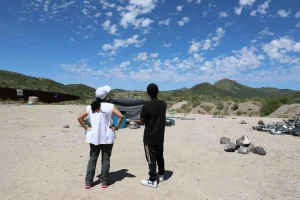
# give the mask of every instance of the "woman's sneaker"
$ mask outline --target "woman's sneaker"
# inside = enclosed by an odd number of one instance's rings
[[[154,188],[157,188],[158,184],[157,185],[157,181],[151,181],[148,179],[146,180],[142,180],[141,183],[142,185]]]
[[[160,175],[158,176],[159,178],[159,182],[163,182],[164,180],[164,175]]]

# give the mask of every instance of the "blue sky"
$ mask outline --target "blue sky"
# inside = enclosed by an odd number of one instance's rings
[[[300,1],[291,0],[142,0],[23,0],[7,0],[2,2],[0,9],[0,69],[13,71],[37,77],[45,77],[65,84],[82,83],[94,87],[108,84],[113,88],[118,88],[134,90],[144,90],[149,83],[153,82],[157,83],[161,90],[168,90],[189,87],[202,82],[208,82],[212,83],[223,78],[228,78],[252,87],[274,87],[300,90]]]

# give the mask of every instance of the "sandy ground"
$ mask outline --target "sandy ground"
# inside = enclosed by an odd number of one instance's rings
[[[0,169],[0,199],[24,199],[28,200],[39,199],[161,199],[174,199],[235,200],[262,199],[295,200],[300,198],[300,138],[292,136],[276,136],[266,133],[253,131],[251,127],[257,123],[258,118],[241,117],[222,119],[216,119],[209,115],[187,115],[187,117],[195,117],[197,120],[176,120],[175,126],[166,127],[165,147],[166,181],[160,183],[157,189],[148,188],[140,185],[140,180],[147,178],[148,171],[142,143],[143,128],[132,130],[128,128],[120,130],[117,134],[117,139],[113,149],[111,161],[110,187],[102,190],[98,185],[89,190],[84,189],[85,172],[89,156],[89,146],[84,141],[84,134],[76,119],[78,114],[83,110],[85,106],[32,106],[0,105],[1,122],[0,127]],[[265,157],[253,154],[246,155],[224,152],[223,147],[219,142],[220,137],[227,136],[234,140],[243,135],[248,135],[254,144],[264,147],[268,153]],[[264,122],[277,121],[281,119],[265,119]],[[243,119],[247,121],[246,126],[238,123]],[[63,124],[70,124],[70,129],[64,129]],[[100,173],[100,161],[96,173]]]

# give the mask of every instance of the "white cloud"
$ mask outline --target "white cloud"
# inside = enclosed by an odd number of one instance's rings
[[[261,36],[266,35],[274,35],[274,33],[273,32],[269,32],[269,30],[267,26],[263,31],[259,32],[259,35],[263,35]]]
[[[242,13],[242,9],[245,7],[250,6],[248,7],[252,7],[253,3],[254,5],[255,0],[240,0],[239,3],[240,7],[235,7],[235,10],[236,14],[240,15]]]
[[[133,45],[136,47],[141,47],[146,40],[146,38],[142,39],[143,40],[138,40],[139,35],[135,35],[132,37],[124,40],[122,39],[114,39],[113,43],[111,44],[106,44],[102,45],[102,49],[105,51],[110,51],[111,55],[115,55],[116,53],[120,47],[127,47]]]
[[[140,52],[142,53],[138,53],[137,57],[132,60],[136,61],[144,61],[148,59],[147,52]]]
[[[105,14],[109,17],[112,17],[113,15],[113,13],[111,12],[109,12]]]
[[[224,18],[228,17],[228,12],[220,12],[219,15],[220,18]]]
[[[201,0],[197,0],[196,3],[196,4],[200,4],[201,2]]]
[[[182,26],[190,21],[190,18],[186,17],[183,17],[182,20],[178,21],[179,26]]]
[[[300,18],[300,11],[299,11],[295,14],[295,18]]]
[[[173,44],[171,43],[167,44],[165,43],[162,45],[166,48],[168,48]]]
[[[113,3],[111,4],[105,0],[100,0],[101,5],[102,3],[102,8],[104,9],[113,8],[117,5]]]
[[[182,11],[183,10],[183,6],[177,6],[177,11]]]
[[[121,14],[122,19],[121,19],[120,23],[123,27],[127,29],[129,25],[134,26],[132,27],[137,28],[141,25],[147,26],[147,23],[151,22],[149,18],[146,19],[142,18],[136,18],[140,15],[149,13],[153,9],[155,8],[155,4],[157,3],[157,0],[130,0],[129,5],[125,7],[125,10],[127,11],[122,11]]]
[[[82,9],[82,13],[87,16],[89,13],[88,9]]]
[[[127,62],[122,62],[119,66],[120,68],[124,70],[125,69],[131,64],[131,61],[125,61]]]
[[[111,25],[110,20],[106,20],[102,25],[103,29],[108,31],[109,34],[113,35],[117,35],[117,31],[118,31],[117,25],[113,24],[115,25]]]
[[[199,52],[200,49],[207,50],[212,50],[219,45],[221,40],[224,36],[225,34],[225,30],[220,27],[216,29],[216,36],[215,36],[210,39],[202,40],[201,42],[197,42],[194,40],[191,41],[191,44],[188,53],[194,53]]]
[[[296,28],[299,28],[300,30],[300,22],[296,24]]]
[[[152,22],[153,24],[153,20],[152,20],[148,18],[147,18],[141,22],[141,26],[145,28],[147,27],[148,28],[149,27]]]
[[[88,63],[87,65],[88,59],[82,59],[77,61],[75,62],[77,63],[71,64],[61,64],[60,66],[66,70],[74,73],[79,73],[89,72],[93,71],[89,68],[88,67]]]
[[[278,10],[278,13],[280,17],[288,17],[290,15],[291,11],[292,10],[286,11],[283,9],[280,10]]]
[[[291,63],[289,64],[295,63],[299,63],[300,59],[296,57],[287,55],[290,52],[300,52],[300,42],[297,43],[293,40],[289,38],[285,37],[282,38],[273,40],[270,43],[264,44],[262,48],[265,53],[269,56],[270,60],[277,60],[281,63]]]
[[[264,14],[268,13],[266,11],[269,7],[270,2],[271,4],[271,0],[268,0],[266,1],[262,4],[258,6],[257,10],[253,10],[250,14],[252,16],[256,16],[256,13]]]
[[[157,53],[151,53],[150,56],[150,58],[155,58],[159,56],[159,54]]]
[[[165,20],[161,20],[159,23],[159,25],[164,25],[169,26],[170,19],[168,18]]]
[[[101,16],[101,13],[96,13],[94,16],[97,18]]]
[[[71,38],[70,41],[72,42],[76,39],[73,38]]]
[[[189,4],[193,1],[191,0],[187,0]]]

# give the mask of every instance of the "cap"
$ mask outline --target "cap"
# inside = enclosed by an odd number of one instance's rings
[[[109,86],[105,85],[106,86],[100,87],[98,88],[95,93],[96,98],[100,98],[102,100],[106,98],[111,89]]]

